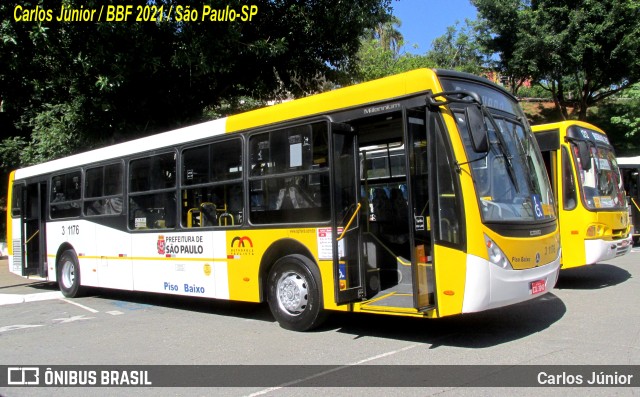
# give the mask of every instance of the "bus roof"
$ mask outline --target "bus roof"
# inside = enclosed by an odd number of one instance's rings
[[[563,121],[543,124],[533,125],[531,127],[534,133],[536,132],[552,130],[553,129],[558,129],[562,130],[574,125],[581,126],[579,127],[587,128],[606,134],[603,130],[596,126],[592,124],[583,121],[575,120],[567,120]]]
[[[35,176],[86,164],[117,159],[135,153],[159,149],[189,141],[193,141],[224,133],[225,118],[223,118],[157,134],[73,155],[16,170],[15,176],[16,180]]]
[[[399,74],[307,97],[269,107],[262,108],[237,115],[230,116],[227,123],[227,132],[233,132],[276,123],[287,120],[294,120],[298,118],[324,114],[339,109],[347,109],[368,104],[391,100],[416,93],[423,92],[429,89],[440,90],[440,86],[434,71],[429,69],[419,69]]]

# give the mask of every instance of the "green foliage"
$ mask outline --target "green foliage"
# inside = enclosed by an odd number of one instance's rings
[[[518,97],[523,98],[536,98],[541,99],[552,100],[552,96],[550,92],[539,85],[523,86],[518,89],[517,93]]]
[[[79,127],[82,122],[82,113],[73,107],[73,103],[63,103],[54,105],[46,104],[43,110],[32,119],[33,126],[32,139],[30,145],[26,146],[21,156],[22,160],[30,164],[40,163],[55,157],[55,158],[72,154],[73,149],[82,145],[82,133]]]
[[[2,172],[7,174],[14,168],[15,164],[19,164],[21,153],[27,145],[27,142],[22,137],[16,136],[3,139],[0,145],[0,165]]]
[[[629,130],[623,126],[612,122],[612,120],[625,114],[629,109],[625,106],[624,102],[614,98],[610,98],[602,102],[596,107],[590,108],[587,117],[587,121],[603,129],[607,134],[610,141],[614,147],[617,156],[635,156],[640,154],[640,145],[637,138],[633,139],[628,137]]]
[[[625,92],[627,98],[622,98],[618,101],[621,107],[626,108],[623,114],[619,116],[614,116],[610,119],[613,124],[621,126],[625,129],[625,137],[628,138],[640,137],[640,84],[636,84]]]
[[[366,30],[360,41],[360,47],[356,57],[357,61],[353,73],[349,73],[351,78],[346,80],[358,82],[368,81],[403,72],[423,67],[433,67],[432,63],[423,56],[399,52],[404,43],[402,34],[396,29],[401,26],[401,22],[396,16],[390,16],[388,20],[378,23],[374,28]]]
[[[488,34],[482,36],[485,45],[499,55],[500,59],[498,66],[503,74],[509,77],[513,88],[528,78],[538,83],[550,91],[565,118],[569,118],[568,108],[572,107],[579,119],[586,119],[588,108],[624,89],[640,80],[640,65],[637,61],[637,56],[640,52],[640,6],[636,0],[575,0],[564,2],[553,0],[473,0],[482,19],[481,26]]]
[[[326,83],[355,68],[355,58],[363,33],[388,19],[390,0],[366,0],[355,2],[323,0],[280,1],[256,0],[251,3],[260,10],[251,22],[70,22],[15,22],[13,13],[15,4],[0,3],[0,111],[13,137],[0,143],[3,166],[12,168],[43,161],[89,148],[125,140],[201,121],[212,115],[225,114],[253,102],[241,98],[253,98],[257,103],[285,96],[299,96],[322,89]],[[74,8],[99,8],[104,4],[124,5],[121,0],[58,0],[47,2],[20,2],[26,8],[43,7],[59,11],[61,3]],[[243,0],[230,0],[213,5],[238,9],[247,3]],[[177,0],[155,0],[154,4],[168,8],[185,3]],[[126,5],[148,5],[148,0],[130,0]],[[190,2],[192,9],[201,6],[201,2]],[[20,145],[19,157],[11,150]]]
[[[431,50],[427,53],[427,57],[436,67],[462,71],[479,75],[483,74],[489,62],[489,56],[486,50],[482,47],[481,41],[476,38],[481,32],[478,28],[476,23],[469,20],[465,20],[465,25],[461,27],[458,21],[454,26],[448,27],[446,33],[433,41]]]
[[[381,46],[379,40],[375,39],[363,39],[358,55],[356,81],[363,82],[423,67],[434,67],[434,63],[425,56],[416,55],[407,53],[399,54],[392,49]]]
[[[394,54],[398,54],[403,44],[404,39],[402,34],[398,29],[402,23],[396,16],[390,16],[388,20],[379,23],[372,29],[368,29],[365,33],[364,40],[372,40],[376,43],[383,49],[391,50]]]

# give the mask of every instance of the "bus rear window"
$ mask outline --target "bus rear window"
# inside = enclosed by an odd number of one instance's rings
[[[22,204],[22,194],[24,186],[23,184],[14,184],[12,191],[12,199],[11,212],[13,217],[20,217],[22,212],[21,210]]]

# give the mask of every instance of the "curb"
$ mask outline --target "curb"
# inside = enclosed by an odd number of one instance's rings
[[[18,294],[0,294],[0,306],[4,305],[17,304],[21,303],[43,301],[47,300],[60,299],[65,298],[60,291],[52,291],[48,292],[31,294],[22,295]]]

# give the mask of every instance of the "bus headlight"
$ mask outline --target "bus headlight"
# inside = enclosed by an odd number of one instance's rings
[[[595,238],[602,237],[605,233],[605,225],[601,224],[592,224],[588,226],[586,233],[586,238]]]
[[[485,234],[484,237],[489,259],[490,262],[504,269],[514,270],[511,265],[503,251],[498,247],[499,246]]]

